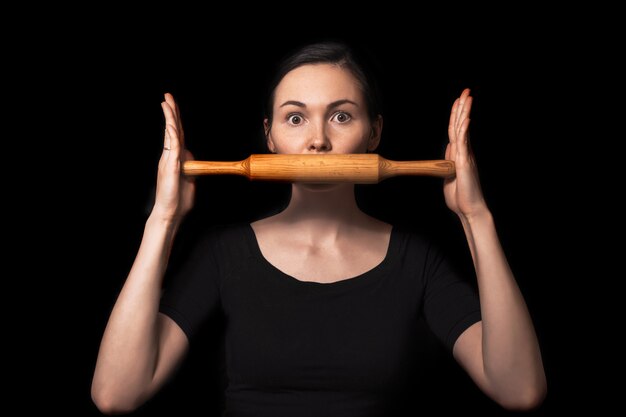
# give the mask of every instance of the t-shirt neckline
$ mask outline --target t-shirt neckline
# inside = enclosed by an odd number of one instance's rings
[[[388,267],[393,254],[396,250],[398,235],[396,227],[392,225],[389,242],[386,253],[382,261],[370,269],[356,276],[342,279],[327,283],[323,283],[312,281],[301,280],[283,271],[270,262],[262,253],[256,234],[251,224],[247,222],[246,226],[247,234],[253,254],[266,268],[286,278],[284,281],[295,285],[308,286],[314,286],[322,288],[334,288],[354,285],[365,282],[377,276]]]

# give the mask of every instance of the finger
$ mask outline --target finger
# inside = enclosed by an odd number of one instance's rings
[[[170,151],[171,149],[171,136],[170,136],[168,131],[166,127],[164,134],[164,144],[163,149],[164,147],[164,152],[166,151]]]
[[[171,105],[175,112],[177,119],[178,123],[182,126],[182,121],[180,112],[180,108],[177,102],[174,98],[169,92],[168,95],[168,103]]]
[[[176,120],[174,111],[168,103],[164,101],[164,102],[161,103],[165,119],[166,126],[167,125],[177,126],[176,125]]]
[[[451,145],[452,144],[448,143],[445,150],[445,157],[443,157],[447,160],[449,160],[451,159],[450,155],[451,149]]]
[[[165,101],[167,102],[174,111],[177,117],[180,116],[178,106],[176,101],[171,93],[165,93],[164,96]]]
[[[462,111],[465,106],[467,99],[468,98],[470,93],[470,89],[466,87],[462,92],[459,98],[459,104],[457,114],[456,125],[458,130],[458,127],[462,121],[461,120]]]
[[[449,139],[450,143],[454,143],[456,140],[456,123],[458,107],[459,103],[459,99],[457,98],[453,104],[451,111],[449,123],[448,130]]]
[[[467,141],[467,126],[462,134],[461,132],[462,127],[466,119],[468,121],[472,105],[473,99],[471,96],[467,97],[463,107],[460,112],[460,116],[456,134],[457,141]]]
[[[179,157],[179,147],[176,145],[178,141],[177,142],[175,131],[169,124],[165,130],[165,134],[164,145],[161,156],[160,161],[160,165],[163,164],[163,167],[167,166],[172,167],[171,162],[176,163]]]
[[[178,137],[174,138],[175,129],[168,129],[168,127],[174,128],[174,115],[172,110],[168,103],[162,101],[162,108],[164,113],[165,119],[165,124],[164,147],[164,151],[171,151],[174,146],[174,142],[178,142]]]
[[[178,158],[181,152],[181,146],[178,134],[174,126],[168,124],[166,127],[167,132],[170,139],[170,150],[172,156]]]
[[[181,119],[179,107],[177,103],[172,94],[166,92],[164,96],[166,102],[172,109],[175,117],[176,123],[175,125],[177,129],[181,141],[184,145],[184,132],[182,126],[182,119]]]
[[[166,128],[164,131],[164,136],[162,153],[158,163],[158,168],[160,173],[168,165],[168,161],[171,155],[171,138]]]
[[[446,159],[448,159],[454,162],[457,158],[457,146],[456,142],[450,142],[446,151],[447,156]]]
[[[464,102],[463,91],[462,93],[457,99],[458,101],[457,110],[455,114],[454,127],[455,125],[455,133],[458,129],[458,127],[461,109],[462,109]]]
[[[180,137],[181,128],[181,124],[178,111],[177,109],[177,105],[172,95],[168,93],[164,94],[165,101],[164,101],[171,110],[172,119],[169,121],[176,127]]]
[[[468,129],[470,121],[470,118],[465,118],[461,124],[459,131],[459,139],[456,144],[457,146],[457,156],[459,160],[464,161],[468,160],[470,153],[469,148],[468,133]]]

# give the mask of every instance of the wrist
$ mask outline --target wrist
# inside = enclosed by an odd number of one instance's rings
[[[167,235],[173,236],[179,228],[180,222],[166,216],[162,216],[157,212],[153,210],[149,216],[146,222],[146,229],[152,229],[159,230]]]
[[[484,224],[493,223],[493,218],[492,214],[489,209],[485,206],[483,209],[477,210],[475,212],[468,214],[459,214],[459,217],[464,226],[474,226],[480,224]]]

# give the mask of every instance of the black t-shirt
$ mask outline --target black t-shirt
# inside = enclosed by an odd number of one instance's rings
[[[225,396],[226,416],[361,416],[388,415],[394,392],[405,377],[406,365],[415,353],[410,341],[421,316],[439,340],[450,350],[463,331],[480,319],[479,301],[475,291],[455,274],[440,252],[427,241],[414,234],[393,228],[387,254],[381,264],[356,277],[328,284],[301,281],[282,272],[267,261],[262,255],[253,230],[248,223],[215,229],[203,238],[165,292],[159,310],[173,319],[190,339],[210,315],[220,309],[225,319],[225,339],[227,386]]]

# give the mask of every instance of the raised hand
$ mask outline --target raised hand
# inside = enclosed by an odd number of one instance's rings
[[[184,146],[184,134],[179,109],[172,95],[166,92],[165,100],[161,103],[165,119],[164,148],[158,166],[158,172],[155,203],[152,214],[171,224],[178,224],[193,206],[195,193],[195,185],[192,178],[182,175],[182,166],[184,161],[194,158]]]
[[[460,97],[453,103],[448,130],[449,140],[445,154],[445,159],[455,161],[456,177],[444,180],[444,195],[447,206],[459,216],[468,218],[488,210],[481,188],[476,163],[469,145],[468,129],[470,121],[469,117],[472,104],[472,99],[469,89],[464,89]]]

